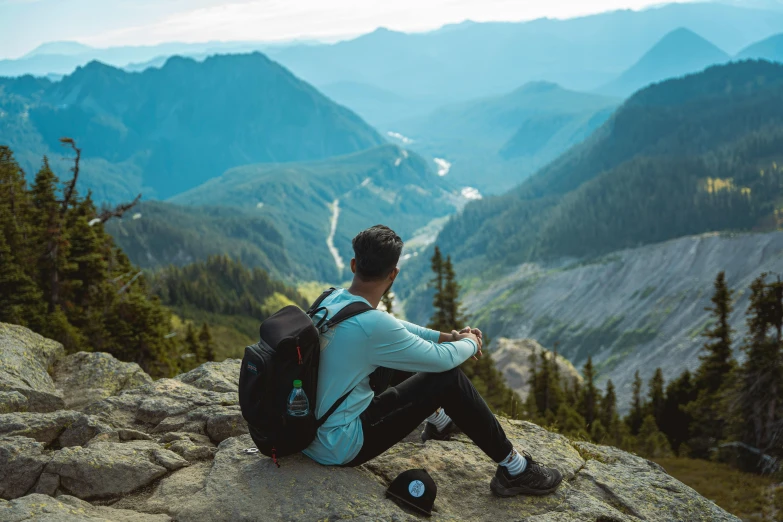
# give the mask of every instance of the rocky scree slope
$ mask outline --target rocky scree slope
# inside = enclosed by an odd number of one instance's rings
[[[439,486],[434,520],[638,521],[731,521],[738,520],[669,475],[658,465],[613,448],[572,441],[527,422],[500,420],[516,447],[530,449],[539,460],[562,471],[566,479],[556,494],[545,497],[494,498],[487,487],[495,466],[464,436],[450,442],[412,443],[418,434],[362,467],[351,469],[319,466],[302,455],[284,458],[279,469],[268,459],[242,452],[253,445],[240,414],[236,392],[240,361],[234,360],[207,364],[173,379],[150,380],[133,364],[119,362],[101,353],[79,353],[66,357],[61,346],[18,326],[0,325],[0,468],[0,520],[220,521],[255,520],[380,520],[409,521],[419,519],[383,497],[386,486],[401,471],[418,466],[428,469]]]
[[[591,355],[601,384],[610,378],[616,386],[620,410],[624,410],[629,404],[634,373],[638,370],[645,383],[660,366],[667,380],[676,377],[685,369],[695,370],[699,364],[699,354],[705,340],[701,335],[710,324],[709,307],[716,275],[723,270],[730,287],[735,290],[731,323],[734,333],[735,357],[745,357],[739,347],[747,328],[745,323],[750,284],[760,273],[783,274],[783,232],[761,234],[704,234],[621,251],[593,260],[574,260],[555,263],[527,263],[520,265],[489,285],[476,285],[464,298],[465,307],[482,328],[496,336],[535,339],[546,347],[558,343],[558,352],[580,368]]]

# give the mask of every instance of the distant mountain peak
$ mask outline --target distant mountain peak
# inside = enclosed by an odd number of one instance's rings
[[[69,56],[81,54],[95,50],[94,48],[74,41],[56,41],[54,42],[48,42],[40,45],[25,55],[24,57],[30,57],[40,55],[65,55]]]
[[[727,62],[730,58],[728,54],[704,38],[688,28],[680,27],[669,32],[642,56],[638,61],[615,80],[598,90],[606,94],[626,96],[646,86],[660,81],[701,71],[708,66]]]

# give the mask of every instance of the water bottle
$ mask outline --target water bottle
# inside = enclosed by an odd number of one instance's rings
[[[294,387],[288,398],[287,407],[287,411],[288,415],[297,417],[309,415],[309,401],[302,387],[302,380],[294,380],[293,385]]]

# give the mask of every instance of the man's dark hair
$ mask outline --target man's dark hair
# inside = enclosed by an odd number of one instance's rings
[[[387,226],[381,225],[376,225],[359,233],[352,241],[356,262],[356,273],[360,279],[368,281],[384,279],[397,266],[403,247],[403,242],[399,236]]]

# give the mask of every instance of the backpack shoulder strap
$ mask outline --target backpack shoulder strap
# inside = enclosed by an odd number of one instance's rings
[[[326,322],[324,326],[325,330],[327,330],[346,320],[374,309],[369,304],[360,301],[358,302],[353,302],[345,306],[333,317]]]
[[[337,400],[332,406],[321,418],[316,420],[316,429],[319,429],[334,412],[338,409],[341,404],[343,404],[348,397],[354,390],[356,388],[353,388]]]
[[[307,311],[308,316],[309,314],[311,317],[320,306],[323,301],[336,290],[333,286],[323,292],[310,307]]]
[[[369,304],[362,302],[352,302],[344,307],[331,319],[320,328],[323,333],[330,328],[346,320],[373,309]],[[326,421],[339,407],[355,389],[353,388],[337,400],[332,406],[321,418],[316,421],[316,428],[320,428]]]

